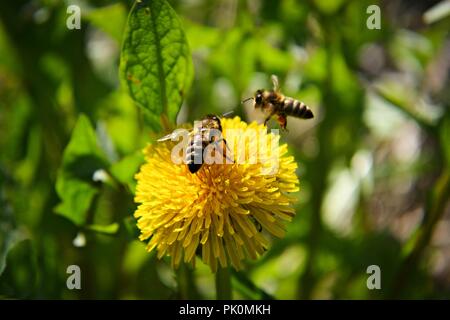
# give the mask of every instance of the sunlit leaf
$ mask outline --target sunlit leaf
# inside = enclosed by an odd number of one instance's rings
[[[315,0],[314,3],[320,11],[326,14],[332,14],[339,10],[339,8],[347,1],[345,0],[337,0],[323,1]]]
[[[96,225],[98,224],[90,225],[86,226],[85,228],[92,231],[99,233],[105,234],[112,235],[116,234],[119,229],[119,224],[117,223],[111,223],[113,224],[105,225]]]
[[[441,1],[426,11],[423,16],[424,20],[427,24],[431,24],[441,20],[449,16],[450,14],[450,2],[448,1]]]
[[[133,176],[137,173],[139,166],[143,163],[144,157],[141,151],[138,151],[133,154],[127,156],[120,160],[120,161],[113,164],[110,169],[113,176],[119,181],[124,184],[128,186],[132,192],[134,192],[136,181]]]
[[[120,43],[122,39],[123,31],[125,26],[126,20],[126,15],[127,15],[125,6],[121,2],[116,4],[91,10],[86,14],[85,18],[101,30],[109,35],[118,42]]]
[[[286,71],[291,69],[293,65],[293,60],[292,56],[288,53],[284,51],[272,46],[265,41],[258,41],[257,46],[257,51],[259,54],[259,59],[264,68],[268,70],[271,70],[276,73],[286,72]]]
[[[197,24],[189,20],[186,20],[182,22],[185,27],[186,36],[188,40],[190,47],[194,50],[202,48],[210,48],[217,44],[221,39],[221,34],[219,29],[208,26]]]
[[[137,103],[148,111],[147,119],[153,127],[159,125],[166,118],[175,124],[177,114],[180,108],[187,90],[192,80],[193,68],[190,52],[185,35],[180,22],[175,12],[165,0],[158,0],[150,1],[146,0],[135,3],[129,15],[127,23],[121,56],[121,63],[120,68],[122,81],[128,89],[130,95]]]
[[[62,165],[59,171],[56,184],[56,190],[62,201],[56,208],[56,212],[66,217],[76,224],[81,225],[85,223],[92,200],[98,191],[98,187],[94,184],[93,177],[95,172],[100,169],[107,167],[107,161],[98,144],[95,132],[88,119],[85,115],[81,115],[72,133],[71,139],[64,152],[63,157]]]

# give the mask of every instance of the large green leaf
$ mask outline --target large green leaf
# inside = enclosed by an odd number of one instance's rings
[[[186,38],[180,22],[175,12],[165,0],[142,0],[135,3],[128,17],[121,55],[120,69],[121,79],[127,88],[132,98],[140,105],[148,111],[147,120],[152,127],[159,127],[161,122],[166,118],[175,124],[177,114],[181,106],[185,94],[192,80],[193,71],[191,55]]]
[[[56,212],[66,217],[78,225],[82,225],[86,223],[88,212],[94,196],[98,193],[99,189],[93,181],[93,176],[95,172],[108,166],[106,158],[99,147],[95,133],[88,119],[85,115],[80,115],[72,134],[71,139],[64,152],[62,164],[58,173],[56,185],[56,190],[62,201],[56,208]]]

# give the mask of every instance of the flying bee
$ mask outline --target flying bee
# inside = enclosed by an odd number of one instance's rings
[[[278,123],[280,124],[281,128],[286,130],[287,120],[287,116],[290,116],[298,118],[307,119],[313,118],[314,116],[310,108],[304,103],[293,98],[284,96],[280,91],[279,84],[277,76],[273,75],[272,74],[273,90],[265,90],[261,89],[256,91],[253,97],[251,97],[243,101],[243,103],[253,98],[254,102],[254,109],[259,108],[267,114],[264,123],[265,126],[272,116],[277,115],[278,117]]]
[[[206,148],[212,144],[218,147],[218,149],[231,163],[235,162],[227,156],[224,149],[219,145],[222,141],[228,150],[229,150],[225,140],[222,136],[222,127],[220,117],[216,115],[210,114],[199,121],[196,121],[192,130],[188,134],[188,140],[186,149],[184,162],[185,162],[190,172],[195,173],[199,171],[203,164],[203,155]],[[157,140],[159,142],[170,140],[175,140],[179,135],[179,131],[175,131],[170,134],[163,137]]]

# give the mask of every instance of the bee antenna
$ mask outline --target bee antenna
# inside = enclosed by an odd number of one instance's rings
[[[233,114],[235,112],[232,110],[230,111],[229,111],[225,113],[222,114],[222,117],[227,117]]]
[[[250,100],[255,99],[252,97],[250,97],[246,99],[241,102],[242,104]]]

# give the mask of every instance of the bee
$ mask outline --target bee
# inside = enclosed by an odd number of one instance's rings
[[[188,134],[188,139],[184,161],[191,173],[193,174],[199,171],[203,164],[203,157],[204,151],[209,145],[214,144],[218,147],[219,152],[223,152],[224,156],[233,163],[234,161],[227,156],[223,148],[219,145],[222,141],[225,145],[227,150],[229,150],[225,140],[222,135],[222,126],[220,117],[213,114],[208,114],[201,120],[195,122],[194,127]],[[175,131],[170,134],[163,137],[156,141],[160,142],[166,141],[171,139],[173,140],[179,136],[179,131]]]
[[[278,117],[278,122],[282,129],[286,130],[287,122],[287,116],[305,119],[309,119],[314,117],[313,113],[309,107],[304,103],[293,98],[284,96],[280,91],[279,84],[277,76],[273,75],[272,74],[273,90],[265,90],[261,89],[256,91],[253,97],[251,97],[243,101],[244,102],[253,99],[254,101],[254,109],[259,108],[264,111],[267,115],[264,122],[265,126],[272,116],[277,115]]]

